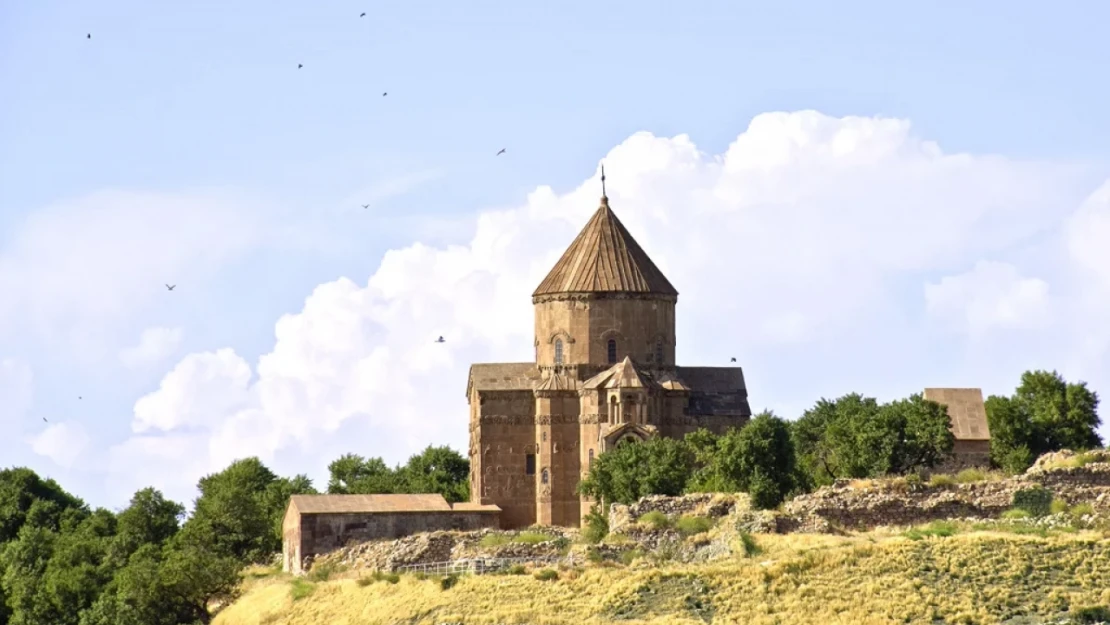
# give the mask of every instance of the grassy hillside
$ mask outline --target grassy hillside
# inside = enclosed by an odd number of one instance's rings
[[[733,557],[707,564],[602,566],[560,571],[557,579],[544,581],[531,574],[463,577],[446,590],[439,579],[402,576],[395,582],[337,575],[326,581],[295,580],[282,574],[255,572],[246,578],[243,597],[217,615],[213,625],[362,625],[403,623],[530,624],[645,623],[861,624],[878,623],[1000,623],[1097,622],[1095,608],[1110,606],[1110,539],[1098,532],[1042,536],[978,531],[945,537],[919,531],[908,535],[874,533],[845,537],[808,535],[758,536],[755,548],[736,543]]]

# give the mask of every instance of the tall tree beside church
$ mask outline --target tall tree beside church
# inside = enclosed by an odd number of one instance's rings
[[[1097,430],[1101,422],[1098,412],[1099,399],[1097,393],[1089,389],[1085,382],[1068,383],[1056,372],[1038,370],[1025,372],[1017,389],[1011,397],[991,396],[985,403],[991,435],[991,460],[997,465],[1011,472],[1022,472],[1041,454],[1062,449],[1081,450],[1102,446]]]
[[[713,490],[728,492],[740,491],[749,493],[754,506],[762,509],[773,508],[782,502],[797,486],[797,472],[794,447],[789,424],[768,411],[755,416],[744,428],[731,429],[717,438],[711,452],[701,454],[705,466],[698,472],[709,477],[708,482],[714,486]],[[702,442],[703,436],[687,435],[687,444],[693,446]],[[698,445],[705,449],[708,445]]]
[[[404,493],[438,493],[443,495],[448,502],[461,502],[469,500],[469,460],[448,446],[429,446],[420,453],[413,455],[398,472],[399,482]]]
[[[630,504],[645,496],[653,494],[676,496],[684,492],[696,465],[696,455],[684,441],[657,436],[642,443],[626,442],[619,443],[616,447],[597,456],[593,468],[578,486],[580,492],[590,497],[604,501],[606,505],[612,503]]]
[[[331,463],[328,468],[330,476],[328,487],[328,494],[388,494],[398,492],[398,477],[395,470],[387,466],[381,458],[364,458],[355,454],[345,454]]]

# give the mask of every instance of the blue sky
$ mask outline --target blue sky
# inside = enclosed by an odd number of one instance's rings
[[[42,2],[0,6],[0,332],[0,353],[9,401],[0,396],[0,418],[14,435],[0,442],[0,465],[23,464],[57,477],[95,504],[118,506],[144,478],[185,500],[197,476],[220,464],[215,440],[255,428],[286,436],[242,451],[268,453],[283,472],[307,472],[317,478],[338,450],[402,459],[425,441],[465,446],[465,366],[473,359],[522,359],[531,352],[528,337],[499,340],[459,320],[459,346],[423,365],[392,343],[417,332],[435,335],[470,308],[412,290],[504,293],[526,335],[528,282],[565,246],[596,203],[596,164],[606,157],[616,209],[687,297],[680,300],[680,360],[715,365],[715,344],[732,342],[752,386],[753,403],[789,413],[825,394],[854,391],[896,395],[960,371],[944,382],[1006,392],[1024,365],[1059,368],[1108,393],[1107,354],[1094,338],[1060,349],[1063,333],[1104,312],[1106,302],[1082,286],[1099,274],[1096,244],[1074,252],[1076,214],[1098,225],[1100,212],[1078,208],[1110,175],[1110,117],[1106,116],[1109,8],[1102,3],[977,2],[911,9],[891,3],[563,2],[544,7],[508,2],[243,2],[234,3]],[[917,178],[874,194],[867,169],[907,173],[900,158],[933,141],[944,154],[970,154],[976,166],[928,187],[983,211],[1021,204],[1020,219],[1003,216],[989,223],[1014,228],[985,244],[976,229],[914,256],[891,252],[887,269],[853,277],[860,298],[880,295],[891,335],[904,337],[911,362],[881,366],[884,343],[870,324],[831,325],[825,334],[801,332],[802,318],[826,301],[802,286],[821,272],[773,262],[774,255],[740,254],[718,278],[750,301],[794,302],[771,326],[724,324],[728,337],[702,336],[710,291],[680,250],[713,224],[713,210],[676,235],[706,176],[719,176],[725,152],[761,113],[815,110],[861,145],[888,136],[900,146],[867,163],[853,161],[860,187],[844,187],[843,204],[812,202],[801,208],[851,213],[849,199],[919,197]],[[424,406],[421,392],[400,408],[319,399],[348,387],[330,383],[279,409],[251,394],[207,405],[191,396],[220,375],[193,361],[193,391],[163,395],[147,422],[137,417],[136,401],[155,391],[186,356],[230,347],[256,380],[259,357],[275,350],[275,321],[301,311],[316,287],[346,277],[363,290],[374,273],[387,283],[386,251],[401,250],[395,296],[381,286],[344,295],[369,309],[403,301],[410,320],[445,302],[458,308],[428,327],[405,329],[368,321],[324,342],[363,346],[358,373],[378,347],[391,375],[434,376],[438,400]],[[801,165],[776,179],[775,202],[806,203],[804,190],[838,170]],[[894,240],[895,220],[878,205],[849,226],[865,248],[869,239]],[[964,302],[957,278],[968,273],[996,285],[1003,302]],[[119,354],[150,328],[165,328],[160,348],[126,366]],[[474,260],[507,253],[495,241],[521,253],[519,284]],[[821,144],[815,127],[784,122],[765,132],[809,146]],[[437,413],[433,425],[397,429],[379,412]],[[851,277],[857,258],[821,256],[817,239],[801,239],[821,268],[840,262]],[[474,276],[461,278],[450,271],[452,244],[468,250]],[[643,130],[661,140],[687,134],[704,158],[692,160],[682,143],[629,140]],[[265,405],[222,434],[222,417],[260,400]],[[845,116],[905,120],[911,130],[845,122]],[[324,421],[333,409],[334,429],[301,431],[289,423]],[[165,439],[143,453],[126,444],[152,432]],[[928,311],[959,324],[927,335]],[[926,300],[927,284],[951,286],[948,300]],[[797,383],[784,382],[802,360],[813,373]],[[936,209],[906,201],[906,221]],[[502,210],[504,232],[478,218]],[[764,235],[788,244],[770,216]],[[311,346],[298,353],[306,363],[327,350]],[[750,186],[728,201],[773,192]],[[189,418],[183,405],[198,401],[206,414]],[[200,450],[177,459],[159,446]],[[859,367],[845,363],[845,346],[855,346]],[[983,338],[993,322],[1011,333]],[[799,286],[778,296],[770,290],[789,281]],[[761,220],[736,216],[735,228]],[[1082,272],[1062,259],[1082,259]]]

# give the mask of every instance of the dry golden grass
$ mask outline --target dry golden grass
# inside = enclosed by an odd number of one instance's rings
[[[644,560],[630,567],[600,566],[542,582],[531,575],[463,576],[455,586],[443,591],[437,580],[403,576],[398,584],[377,583],[361,586],[352,578],[317,583],[311,595],[293,602],[289,576],[246,577],[243,597],[218,615],[212,625],[370,625],[391,623],[542,624],[583,623],[800,623],[865,625],[883,623],[998,623],[1019,614],[1048,616],[1089,606],[1110,605],[1110,540],[1100,534],[1086,533],[1042,537],[986,532],[914,540],[885,532],[844,537],[821,535],[755,536],[761,552],[746,558],[738,537],[733,558],[708,564],[649,567]]]

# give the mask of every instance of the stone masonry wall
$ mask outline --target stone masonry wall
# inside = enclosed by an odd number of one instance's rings
[[[470,531],[498,526],[498,513],[468,511],[446,512],[406,512],[351,514],[313,514],[303,515],[300,529],[301,545],[299,562],[293,562],[286,568],[297,574],[304,559],[311,558],[339,549],[349,544],[384,539],[392,539],[419,533],[447,530]],[[289,554],[290,550],[286,545],[285,551]]]

